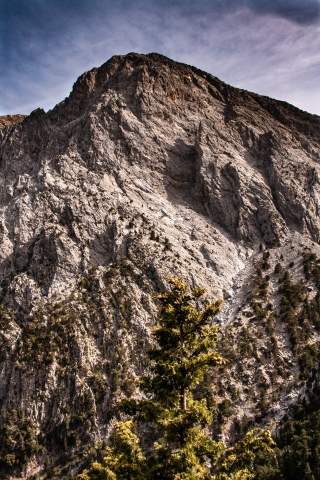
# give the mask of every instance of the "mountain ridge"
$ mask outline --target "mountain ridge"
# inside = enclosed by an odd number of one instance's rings
[[[44,461],[57,462],[62,455],[81,452],[96,442],[107,439],[117,400],[139,394],[135,381],[147,369],[146,351],[151,342],[150,329],[156,320],[156,307],[152,296],[165,288],[167,275],[182,276],[191,286],[205,286],[208,298],[224,298],[226,307],[217,322],[233,326],[232,334],[224,330],[225,354],[236,360],[220,379],[216,373],[206,387],[219,404],[226,398],[235,405],[233,414],[218,428],[219,435],[232,440],[239,415],[267,423],[283,416],[290,405],[306,394],[307,373],[302,350],[318,344],[317,315],[317,259],[320,255],[319,183],[320,141],[320,118],[278,101],[229,86],[207,73],[156,54],[117,56],[77,78],[70,96],[47,113],[39,108],[18,123],[0,129],[0,218],[1,344],[0,407],[8,416],[1,428],[11,428],[17,411],[21,412],[21,431],[28,424],[36,446],[25,462],[0,464],[9,477],[26,469],[25,476],[38,473],[45,477]],[[304,318],[292,326],[281,306],[281,298],[293,291],[299,292],[299,303],[292,303],[292,318]],[[264,384],[270,408],[262,414],[258,407]],[[13,454],[20,459],[19,449],[8,446],[0,454],[1,458]],[[295,345],[292,332],[298,335]],[[304,312],[311,311],[306,321]]]

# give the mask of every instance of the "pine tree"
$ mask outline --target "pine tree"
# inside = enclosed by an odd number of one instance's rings
[[[211,480],[247,480],[260,479],[281,480],[282,477],[278,468],[274,450],[275,443],[272,438],[270,431],[257,428],[248,432],[243,439],[239,441],[232,447],[225,450],[219,458],[216,466],[216,473]],[[264,466],[267,462],[267,468]]]
[[[155,345],[148,353],[151,363],[150,374],[141,379],[140,388],[146,397],[141,401],[128,400],[121,403],[120,408],[124,413],[131,416],[131,420],[119,423],[112,436],[105,459],[105,466],[95,463],[87,470],[77,477],[78,480],[223,480],[247,480],[264,477],[255,475],[258,456],[272,455],[273,442],[269,433],[262,430],[255,430],[249,433],[232,448],[226,449],[223,443],[212,440],[207,429],[212,422],[212,409],[208,408],[205,400],[196,400],[193,395],[193,391],[211,367],[224,364],[226,360],[222,358],[216,350],[219,328],[211,324],[212,318],[220,312],[221,301],[209,303],[203,309],[197,308],[205,291],[201,286],[189,292],[188,286],[181,279],[171,277],[166,280],[171,286],[170,290],[157,296],[159,307],[158,325],[153,330]],[[141,423],[154,427],[158,437],[153,449],[145,456],[140,445],[140,440],[134,430]],[[212,466],[217,472],[212,476]]]
[[[196,308],[200,298],[206,291],[202,288],[197,288],[189,293],[187,284],[178,278],[171,277],[166,280],[171,286],[171,290],[156,297],[159,303],[158,326],[152,331],[157,345],[148,352],[151,363],[150,375],[141,378],[140,388],[148,398],[140,402],[128,401],[121,406],[126,413],[135,414],[139,420],[157,425],[161,437],[155,445],[155,453],[149,457],[150,478],[175,479],[201,479],[210,478],[210,471],[207,465],[214,462],[223,445],[214,441],[202,430],[212,423],[212,410],[208,409],[205,400],[194,400],[193,391],[210,367],[224,364],[225,360],[215,351],[219,328],[210,325],[213,317],[219,313],[221,308],[221,300],[206,305],[203,310]]]
[[[110,440],[112,445],[106,448],[106,455],[104,459],[105,467],[98,462],[94,462],[89,470],[86,470],[81,474],[77,476],[77,480],[146,480],[146,460],[142,452],[139,439],[133,430],[134,426],[132,420],[124,422],[120,422],[116,425]]]

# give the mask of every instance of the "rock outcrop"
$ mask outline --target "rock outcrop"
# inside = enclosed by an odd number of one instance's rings
[[[155,318],[156,308],[150,295],[165,287],[165,275],[183,276],[189,283],[206,287],[210,298],[222,297],[230,304],[219,321],[229,324],[246,305],[237,281],[250,282],[260,243],[271,249],[274,264],[283,254],[286,261],[291,255],[289,245],[311,248],[319,254],[320,228],[320,118],[299,110],[288,104],[231,87],[209,74],[157,54],[141,55],[133,53],[111,58],[107,63],[84,74],[77,80],[69,97],[48,112],[38,109],[27,116],[0,117],[0,272],[2,311],[0,408],[7,412],[20,411],[31,423],[39,450],[31,454],[28,473],[37,471],[49,454],[55,459],[64,452],[74,451],[106,437],[116,400],[122,396],[135,394],[135,380],[146,368],[145,351],[150,342],[149,329]],[[4,471],[20,467],[2,460]],[[247,397],[243,392],[242,406]],[[282,411],[282,403],[275,411]]]
[[[0,116],[0,129],[6,126],[11,125],[13,125],[22,122],[24,118],[26,118],[27,115],[17,114],[13,115],[8,115]]]

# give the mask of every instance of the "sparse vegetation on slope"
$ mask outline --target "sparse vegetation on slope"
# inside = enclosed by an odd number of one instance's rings
[[[319,363],[319,325],[320,305],[319,284],[319,119],[281,102],[230,87],[209,74],[156,54],[145,55],[131,54],[111,58],[107,63],[84,74],[77,80],[69,97],[47,113],[38,109],[25,118],[6,118],[0,133],[0,306],[0,410],[9,414],[0,418],[0,428],[12,431],[0,455],[9,455],[28,438],[12,430],[10,412],[22,412],[25,432],[32,427],[38,449],[27,455],[26,463],[2,464],[0,476],[4,478],[38,475],[40,479],[72,478],[96,459],[101,464],[114,420],[119,421],[117,405],[121,400],[139,399],[139,378],[149,372],[148,349],[154,345],[151,332],[157,314],[153,297],[166,287],[163,279],[172,272],[194,286],[202,284],[213,298],[224,298],[225,310],[214,319],[221,327],[221,353],[229,362],[207,371],[192,393],[195,402],[205,401],[214,422],[207,427],[216,443],[222,441],[230,446],[243,439],[248,429],[266,426],[274,420],[280,420],[294,403],[312,394]]]

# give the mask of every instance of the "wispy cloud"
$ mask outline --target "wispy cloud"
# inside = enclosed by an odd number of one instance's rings
[[[1,40],[1,64],[5,66],[1,75],[2,106],[0,113],[27,113],[40,106],[45,109],[51,108],[69,94],[74,80],[84,71],[99,65],[115,54],[123,54],[133,51],[144,53],[157,51],[176,60],[191,64],[210,72],[230,84],[288,101],[308,111],[320,114],[320,3],[316,0],[235,0],[200,0],[196,2],[189,0],[135,0],[89,0],[1,0],[0,15],[4,20],[0,26]]]

